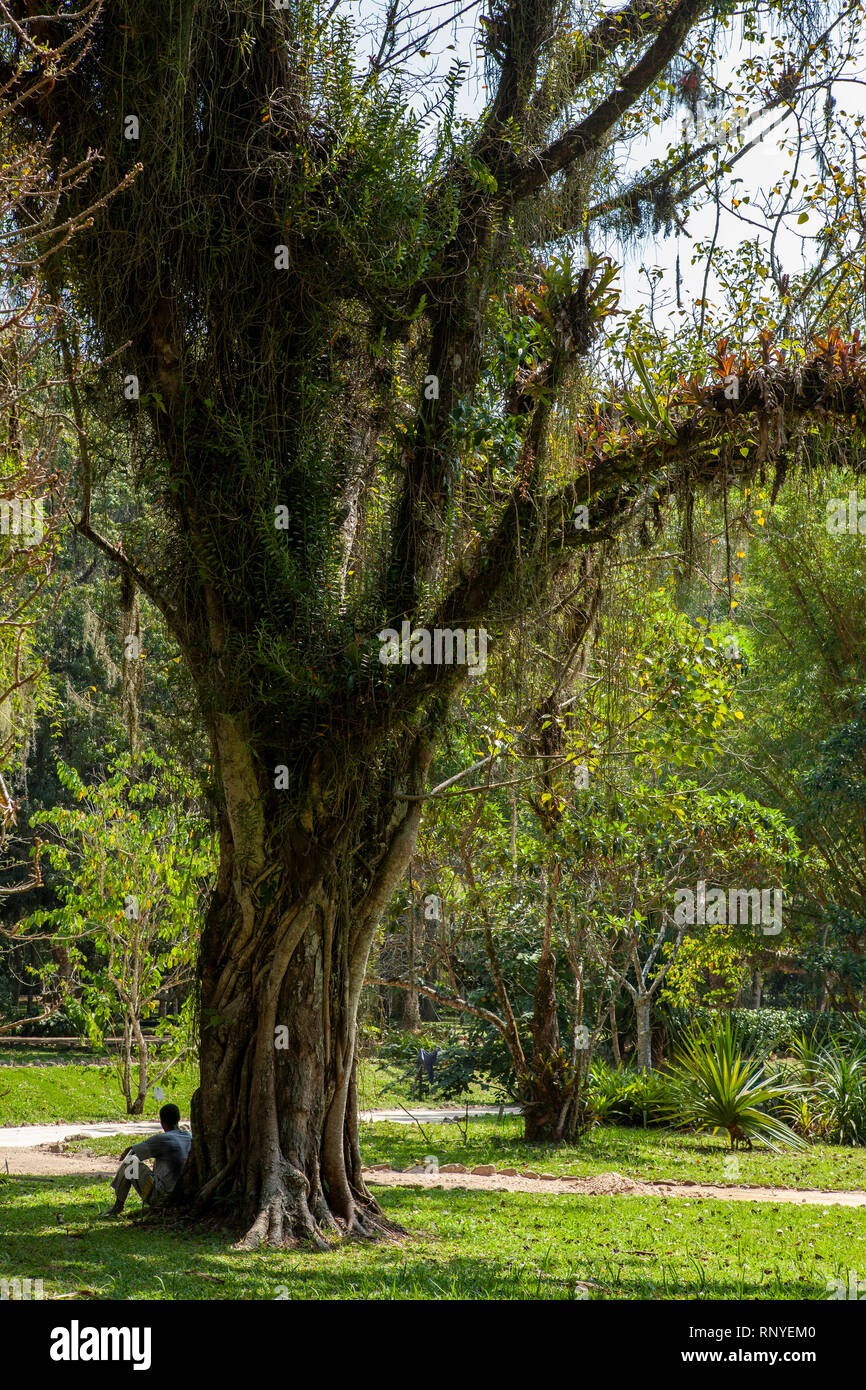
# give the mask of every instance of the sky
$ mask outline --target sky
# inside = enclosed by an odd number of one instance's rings
[[[599,227],[593,232],[593,248],[608,253],[620,266],[621,306],[627,311],[649,301],[649,279],[645,272],[660,268],[664,276],[659,292],[664,306],[656,318],[660,328],[675,329],[682,316],[677,314],[675,287],[678,259],[682,305],[691,307],[703,290],[704,261],[691,265],[696,244],[712,239],[717,214],[709,192],[689,211],[686,234],[676,229],[671,234],[643,235],[638,243],[626,245],[614,234],[603,235]],[[480,16],[486,11],[482,4],[462,5],[464,0],[443,0],[434,11],[436,21],[450,20],[430,42],[424,58],[414,58],[412,66],[429,77],[418,100],[428,100],[434,83],[458,57],[470,65],[458,102],[458,114],[477,116],[483,109],[487,96],[478,41]],[[732,176],[743,181],[733,192],[750,197],[750,208],[761,191],[771,188],[792,164],[790,145],[797,128],[792,115],[772,129],[740,163]],[[635,173],[681,139],[681,126],[690,115],[682,105],[659,127],[650,127],[645,138],[633,142],[624,165],[625,174]],[[797,275],[814,260],[817,217],[800,227],[793,216],[777,237],[776,251],[785,272]],[[866,112],[866,87],[860,84],[866,63],[844,83],[835,84],[833,91],[840,112]],[[726,52],[720,53],[719,81],[725,85],[735,80],[735,67],[753,47],[744,41],[735,24],[731,30]],[[758,234],[755,226],[745,226],[730,210],[721,210],[716,244],[731,247]],[[361,24],[371,26],[379,19],[388,0],[347,0],[348,7]],[[748,128],[747,140],[779,119],[779,111]],[[806,179],[818,177],[814,162],[808,156],[797,171]],[[743,93],[739,103],[750,116],[760,102]],[[713,274],[708,282],[708,299],[718,302],[721,295]],[[370,42],[360,45],[363,59],[370,51]],[[710,110],[703,114],[710,121],[722,118]],[[731,149],[739,148],[736,133],[731,132]]]

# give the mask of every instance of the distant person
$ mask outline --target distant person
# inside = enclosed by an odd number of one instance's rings
[[[115,1204],[103,1215],[107,1218],[121,1215],[131,1186],[135,1188],[146,1205],[158,1205],[175,1187],[186,1165],[192,1141],[191,1134],[179,1129],[180,1111],[176,1105],[169,1103],[161,1107],[159,1115],[163,1133],[158,1133],[125,1150],[121,1156],[121,1163],[111,1183],[115,1193]],[[153,1170],[141,1160],[154,1159]]]
[[[416,1061],[418,1084],[418,1099],[423,1099],[423,1079],[425,1071],[432,1088],[435,1083],[435,1076],[434,1069],[438,1059],[440,1048],[436,1048],[431,1051],[422,1047],[418,1052]]]

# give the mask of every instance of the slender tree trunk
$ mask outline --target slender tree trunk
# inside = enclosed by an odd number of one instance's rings
[[[620,1067],[622,1062],[616,1018],[616,1013],[615,1000],[611,999],[609,1006],[609,1013],[611,1032],[611,1043],[614,1062],[616,1067]]]
[[[419,998],[417,990],[417,906],[412,869],[410,864],[410,894],[407,929],[407,977],[410,987],[404,994],[403,1019],[404,1026],[408,1031],[417,1032],[420,1028],[420,1017]]]
[[[132,1041],[130,1023],[128,1017],[124,1019],[124,1026],[122,1044],[122,1053],[120,1067],[120,1081],[128,1115],[133,1113],[131,1089],[132,1053]]]
[[[827,1010],[830,993],[830,971],[823,970],[821,976],[821,993],[818,1005],[818,1011],[823,1012]]]
[[[141,1026],[140,1019],[134,1015],[131,1020],[138,1060],[138,1093],[129,1112],[136,1115],[142,1114],[147,1093],[149,1058],[148,1047]]]
[[[538,1142],[544,1139],[555,1140],[566,1092],[565,1059],[560,1057],[560,1038],[556,991],[556,958],[552,948],[552,929],[555,901],[562,866],[557,861],[549,878],[545,907],[545,922],[541,955],[537,970],[531,1031],[532,1035],[532,1052],[530,1064],[524,1083],[524,1131],[527,1142]]]
[[[640,993],[635,999],[637,1046],[637,1058],[639,1067],[646,1072],[652,1072],[652,1057],[651,1044],[652,1038],[651,1015],[651,996],[645,993]]]

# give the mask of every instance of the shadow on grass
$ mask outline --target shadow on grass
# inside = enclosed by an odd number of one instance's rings
[[[629,1210],[615,1204],[631,1199],[542,1199],[516,1194],[505,1221],[499,1194],[455,1190],[419,1193],[411,1189],[376,1189],[383,1210],[409,1230],[408,1242],[346,1242],[320,1254],[306,1249],[235,1251],[231,1234],[192,1223],[173,1213],[155,1215],[138,1206],[130,1218],[101,1223],[97,1218],[107,1205],[107,1186],[84,1175],[70,1175],[59,1190],[57,1178],[10,1177],[0,1180],[0,1278],[43,1278],[46,1294],[105,1299],[281,1300],[286,1299],[400,1300],[429,1299],[519,1300],[738,1299],[824,1299],[827,1291],[821,1275],[811,1271],[804,1277],[789,1269],[761,1276],[720,1268],[725,1247],[696,1257],[686,1239],[679,1250],[633,1251]],[[622,1218],[616,1239],[622,1249],[604,1250],[599,1222]]]

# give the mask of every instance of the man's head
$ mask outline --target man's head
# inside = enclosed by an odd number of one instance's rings
[[[169,1103],[162,1106],[159,1112],[159,1116],[162,1127],[164,1131],[169,1131],[178,1127],[180,1119],[180,1112],[178,1107],[174,1103]]]

